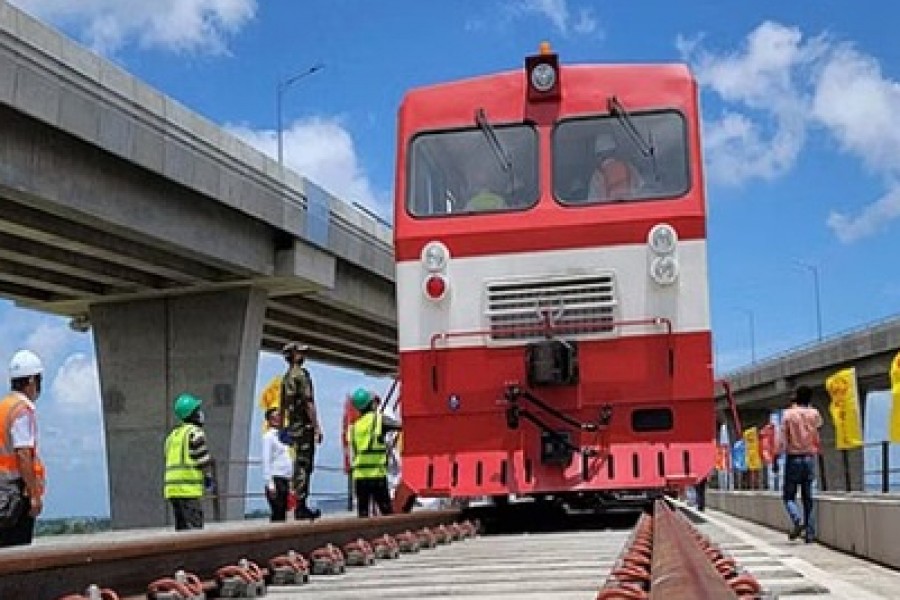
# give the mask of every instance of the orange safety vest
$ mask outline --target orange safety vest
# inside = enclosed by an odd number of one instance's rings
[[[33,411],[19,394],[11,393],[0,401],[0,479],[9,481],[21,478],[18,461],[10,433],[14,421],[26,411]],[[45,482],[45,468],[37,454],[36,437],[33,458],[34,470],[38,485],[38,494],[42,496],[44,492]],[[32,428],[36,426],[32,418]]]
[[[627,163],[617,159],[610,158],[603,161],[600,166],[600,170],[604,178],[607,198],[617,198],[626,197],[633,192],[635,185],[634,177]]]

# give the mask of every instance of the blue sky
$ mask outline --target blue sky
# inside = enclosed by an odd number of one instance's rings
[[[113,60],[153,86],[267,152],[275,154],[275,83],[321,62],[325,69],[300,81],[285,94],[285,163],[340,196],[363,204],[388,217],[393,182],[396,108],[406,88],[518,67],[543,39],[550,41],[564,63],[601,61],[616,62],[688,61],[701,83],[710,217],[709,238],[712,318],[719,371],[728,371],[751,361],[751,313],[757,359],[816,339],[816,321],[812,272],[796,265],[800,260],[819,270],[824,334],[828,335],[897,313],[900,283],[893,280],[893,243],[900,231],[900,69],[900,48],[892,34],[900,12],[896,2],[793,1],[594,2],[583,0],[459,0],[452,2],[333,0],[11,0],[17,5]],[[57,477],[47,503],[48,515],[106,512],[96,372],[90,336],[71,333],[61,320],[17,309],[0,303],[4,334],[0,349],[8,357],[17,345],[31,345],[45,354],[52,377],[40,409],[48,463]],[[337,400],[362,379],[355,373],[313,365],[322,401]],[[337,462],[338,410],[329,410],[330,442],[322,454],[325,462]],[[278,357],[262,357],[260,385],[281,368]],[[73,495],[75,481],[86,483],[98,492]],[[319,487],[340,488],[337,482],[322,480]]]

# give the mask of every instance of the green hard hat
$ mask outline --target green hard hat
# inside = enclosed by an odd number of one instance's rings
[[[357,388],[352,395],[352,403],[355,409],[361,411],[367,408],[372,401],[372,394],[367,390],[363,388]]]
[[[182,420],[186,419],[196,410],[201,406],[201,401],[193,395],[185,393],[177,397],[174,404],[174,412],[177,417]]]

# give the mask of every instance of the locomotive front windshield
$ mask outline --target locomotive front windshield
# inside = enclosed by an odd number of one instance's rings
[[[690,183],[685,119],[676,110],[649,113],[608,115],[601,117],[570,119],[558,123],[553,136],[553,176],[554,194],[558,201],[567,205],[595,204],[628,200],[643,200],[680,197],[688,191]]]
[[[534,127],[526,124],[491,126],[485,123],[471,129],[434,132],[420,134],[411,142],[407,203],[407,209],[411,215],[420,217],[504,211],[522,211],[535,205],[538,199],[538,135]]]

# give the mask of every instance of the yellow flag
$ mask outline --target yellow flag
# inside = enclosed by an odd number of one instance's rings
[[[889,438],[891,442],[900,442],[900,351],[891,362],[890,375],[892,387],[892,406],[890,415]]]
[[[862,435],[860,417],[859,401],[855,368],[849,368],[839,371],[825,380],[825,387],[831,398],[829,409],[834,423],[837,449],[850,449],[862,446]]]
[[[762,464],[758,431],[757,427],[752,427],[745,430],[743,434],[745,445],[746,459],[747,469],[751,471],[758,471],[762,469]]]
[[[261,408],[264,414],[270,408],[280,408],[280,397],[282,376],[278,375],[271,380],[262,391],[259,402]],[[264,421],[263,428],[268,430],[268,423]]]

